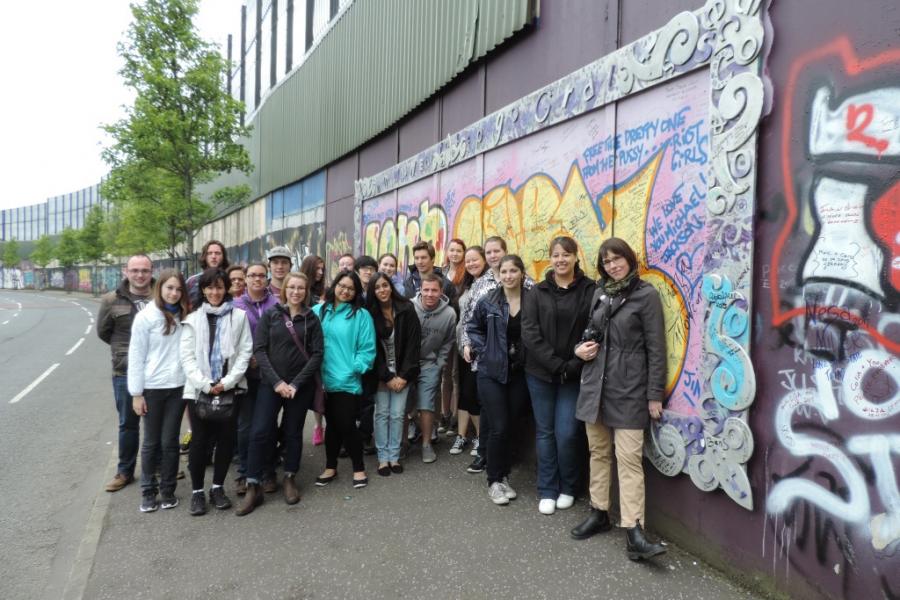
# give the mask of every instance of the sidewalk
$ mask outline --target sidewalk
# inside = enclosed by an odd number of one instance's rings
[[[642,564],[626,559],[624,531],[617,529],[582,542],[571,540],[567,531],[587,515],[587,504],[582,498],[572,509],[544,517],[537,510],[532,464],[516,466],[510,479],[520,496],[507,507],[496,507],[487,498],[484,476],[465,473],[469,453],[451,458],[446,441],[438,446],[439,460],[431,465],[422,464],[418,449],[413,449],[404,474],[383,478],[376,475],[374,457],[366,457],[371,482],[367,489],[353,490],[348,459],[341,459],[338,479],[326,488],[312,486],[324,463],[324,448],[310,446],[312,422],[308,419],[302,467],[298,477],[303,498],[297,506],[286,506],[279,492],[266,496],[266,503],[250,515],[239,519],[231,510],[192,518],[188,513],[189,483],[180,480],[177,493],[182,503],[173,510],[144,514],[138,511],[140,491],[136,484],[112,495],[84,598],[210,598],[483,598],[689,598],[693,599],[756,598],[671,544],[667,555]],[[232,488],[233,469],[225,488],[233,501],[239,501]]]

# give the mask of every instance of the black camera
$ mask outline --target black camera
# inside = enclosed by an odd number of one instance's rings
[[[604,335],[603,330],[597,329],[591,324],[589,324],[582,334],[581,341],[583,343],[592,341],[597,343],[598,345],[602,343]]]

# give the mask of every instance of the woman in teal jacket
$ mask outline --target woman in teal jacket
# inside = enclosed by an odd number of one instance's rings
[[[363,292],[361,283],[355,272],[344,271],[339,274],[326,292],[324,303],[317,305],[314,309],[322,324],[325,342],[325,349],[322,367],[323,383],[326,393],[326,416],[328,424],[325,435],[326,457],[326,468],[316,480],[316,485],[325,486],[337,477],[338,454],[342,446],[347,449],[353,464],[353,487],[364,488],[368,483],[363,460],[362,442],[356,423],[363,391],[362,376],[372,368],[376,353],[376,340],[373,321],[368,311],[363,308]]]

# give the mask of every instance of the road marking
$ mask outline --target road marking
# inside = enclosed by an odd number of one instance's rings
[[[89,325],[85,331],[85,335],[88,335],[90,333],[92,326],[93,325]]]
[[[75,343],[73,347],[69,349],[66,353],[66,357],[70,355],[83,343],[85,338],[83,337],[82,337]]]
[[[9,401],[9,404],[14,404],[18,402],[36,387],[58,367],[61,363],[55,363],[17,395]]]
[[[5,325],[9,323],[11,321],[7,320],[3,322],[2,325]]]

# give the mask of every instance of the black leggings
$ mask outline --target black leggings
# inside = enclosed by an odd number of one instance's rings
[[[509,475],[512,460],[511,447],[519,442],[522,432],[516,422],[525,405],[530,404],[530,398],[523,370],[516,373],[508,373],[506,385],[478,371],[477,384],[483,409],[481,434],[483,444],[486,440],[487,478],[489,484],[500,481]],[[485,441],[485,416],[489,425]]]
[[[361,438],[356,422],[360,407],[362,396],[343,392],[328,392],[325,400],[327,425],[325,429],[326,469],[337,469],[339,452],[342,446],[346,448],[352,461],[354,472],[365,471]]]
[[[471,364],[460,358],[458,363],[459,389],[458,409],[467,411],[471,416],[479,416],[481,413],[481,404],[478,397],[476,373],[471,370]],[[465,435],[465,432],[460,432],[460,435]]]
[[[188,401],[189,412],[192,428],[192,437],[188,457],[188,466],[191,477],[192,490],[203,490],[206,466],[210,448],[215,445],[213,477],[212,481],[213,485],[224,485],[228,469],[233,457],[236,432],[236,414],[229,419],[218,421],[203,420],[196,413],[196,402]]]

